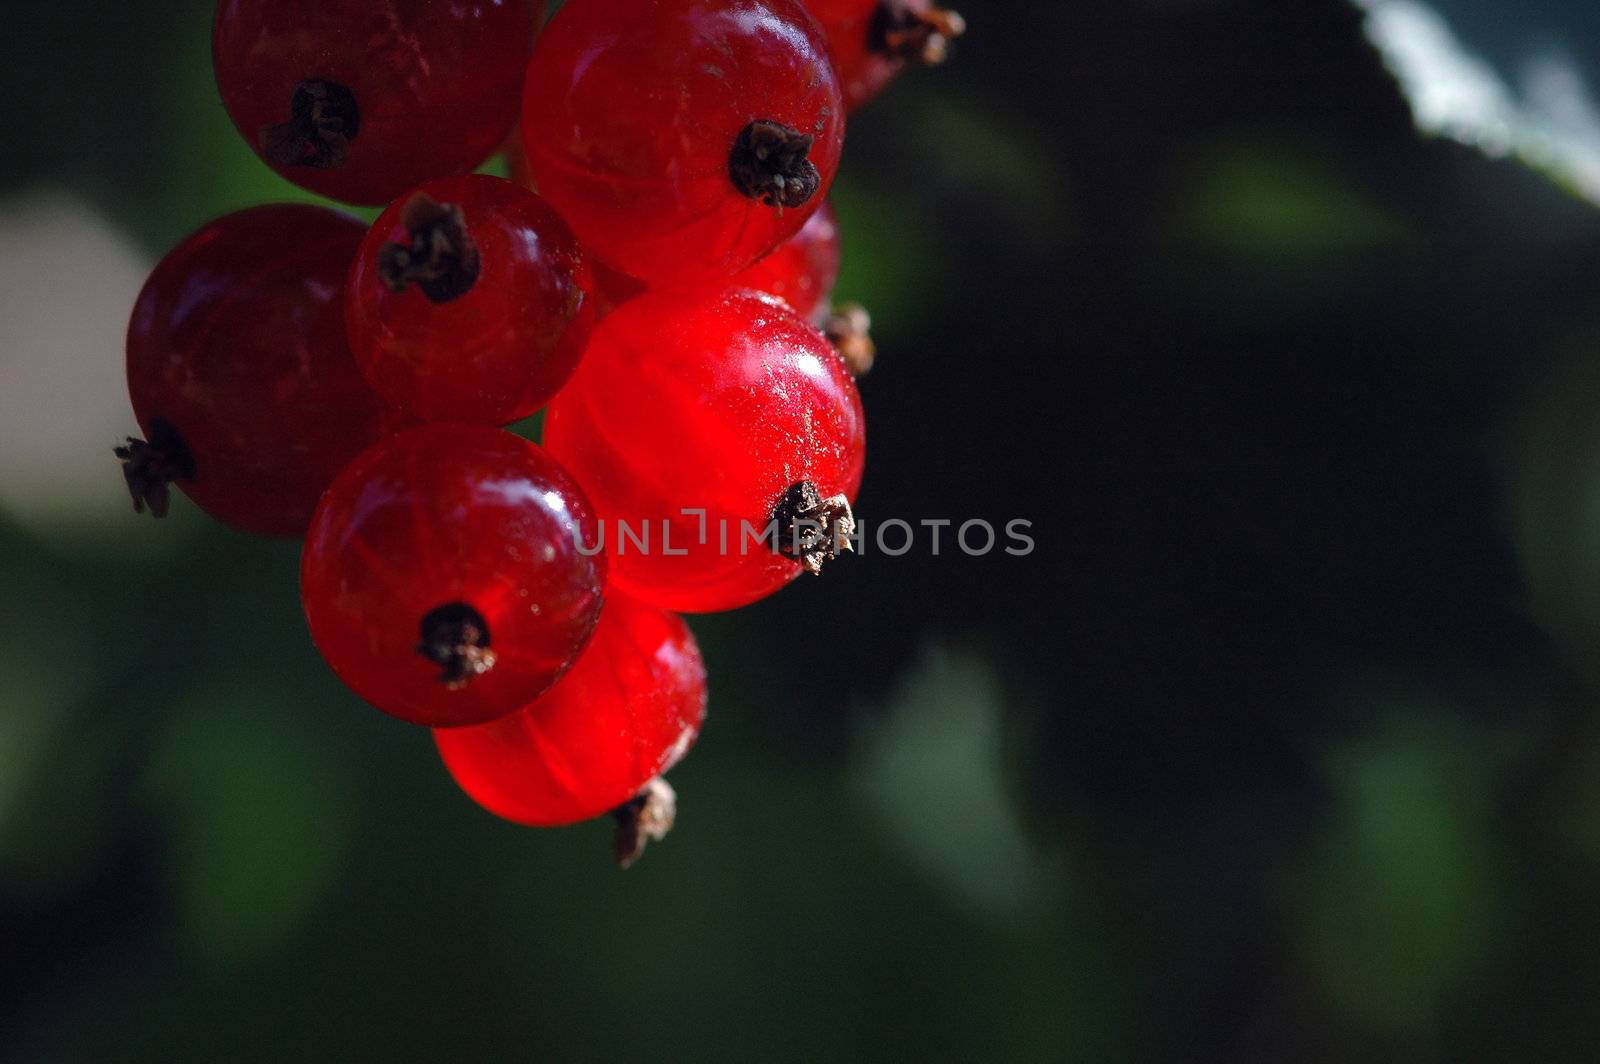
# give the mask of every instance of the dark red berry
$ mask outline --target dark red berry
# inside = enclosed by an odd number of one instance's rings
[[[934,66],[945,59],[948,43],[966,30],[964,20],[953,11],[939,9],[929,0],[803,0],[824,31],[847,111],[853,110],[877,94],[908,62]]]
[[[736,289],[707,298],[650,293],[630,301],[600,321],[580,369],[546,412],[545,445],[584,485],[602,518],[615,587],[663,608],[694,612],[732,608],[760,599],[838,551],[852,526],[847,502],[859,485],[864,457],[864,419],[858,395],[841,359],[820,333],[774,297]],[[772,525],[779,540],[759,538]],[[637,545],[642,532],[650,538],[646,549]]]
[[[523,105],[523,136],[533,180],[590,250],[617,270],[658,287],[732,276],[796,232],[821,203],[837,166],[844,128],[840,97],[821,34],[796,0],[586,0],[564,6],[544,30],[530,65]]]
[[[168,509],[168,481],[176,482],[202,509],[231,526],[261,534],[296,535],[304,531],[321,492],[348,461],[399,424],[364,382],[345,341],[340,298],[345,276],[366,228],[357,220],[337,212],[302,204],[257,207],[219,218],[185,240],[156,266],[137,299],[127,336],[127,375],[134,411],[145,437],[117,450],[138,510],[147,505],[158,517]]]
[[[515,119],[518,93],[542,7],[541,0],[220,0],[214,28],[213,55],[218,87],[227,111],[246,140],[281,175],[314,192],[352,203],[382,204],[427,179],[473,169],[498,147]]]
[[[596,317],[588,267],[569,229],[539,196],[507,181],[478,174],[429,181],[383,213],[367,236],[352,268],[346,298],[346,318],[351,346],[366,377],[385,401],[424,420],[503,424],[534,413],[552,397],[575,368]]]
[[[588,500],[566,472],[540,448],[506,432],[485,426],[428,425],[395,435],[359,456],[329,487],[311,523],[301,562],[301,594],[313,639],[333,670],[357,694],[385,713],[416,723],[444,727],[485,722],[513,711],[541,695],[572,663],[594,628],[602,601],[605,558],[582,554],[579,543],[595,543],[596,525]]]
[[[530,826],[556,826],[594,818],[629,802],[655,777],[665,773],[689,750],[700,728],[706,708],[706,672],[689,628],[677,616],[617,594],[609,597],[592,640],[567,675],[539,699],[514,714],[481,726],[435,730],[434,736],[444,763],[460,787],[482,807],[511,821]]]
[[[780,297],[802,317],[817,322],[827,314],[829,297],[838,274],[840,257],[838,229],[831,207],[825,202],[796,234],[775,250],[736,276],[730,286],[748,288]]]

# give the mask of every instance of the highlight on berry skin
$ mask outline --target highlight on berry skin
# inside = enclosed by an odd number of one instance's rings
[[[163,518],[186,498],[219,522],[244,532],[300,538],[299,593],[311,643],[352,697],[395,719],[431,729],[445,769],[478,806],[518,825],[553,826],[610,816],[617,864],[627,868],[676,821],[677,793],[664,777],[694,745],[707,711],[706,665],[681,613],[737,609],[834,567],[856,537],[854,503],[865,465],[865,417],[855,381],[875,358],[866,309],[834,299],[842,242],[828,194],[841,160],[846,114],[882,89],[907,64],[940,62],[963,20],[922,0],[571,0],[546,24],[542,0],[218,0],[211,32],[215,86],[232,124],[263,165],[312,194],[380,208],[372,225],[339,211],[297,203],[250,207],[204,224],[157,263],[137,297],[126,337],[127,384],[137,429],[112,448],[133,510]],[[543,412],[542,444],[502,429]],[[512,180],[472,172],[500,152]]]
[[[137,298],[126,339],[127,386],[143,437],[116,449],[135,508],[163,516],[168,510],[171,483],[217,520],[248,533],[302,535],[322,492],[349,460],[403,423],[364,383],[344,337],[342,285],[365,229],[359,221],[343,213],[306,205],[273,205],[238,211],[207,224],[176,247],[154,269]]]
[[[488,724],[435,730],[434,736],[443,763],[462,790],[487,811],[518,824],[547,827],[572,824],[611,812],[617,819],[617,859],[625,867],[637,858],[648,838],[661,838],[672,824],[673,792],[661,778],[690,750],[703,721],[707,703],[706,670],[693,636],[680,617],[619,594],[610,595],[594,635],[570,671],[544,695],[514,713]]]
[[[546,411],[545,446],[584,485],[601,518],[613,588],[661,607],[689,613],[733,609],[766,597],[841,552],[850,527],[849,505],[860,483],[865,453],[865,421],[858,392],[844,362],[820,332],[776,298],[744,289],[711,294],[647,293],[623,304],[599,323],[577,374]],[[789,531],[813,525],[831,532],[799,549],[751,542],[774,523]],[[654,536],[652,548],[630,549],[624,528]]]
[[[330,667],[353,692],[383,713],[436,728],[482,723],[512,712],[541,695],[569,668],[595,629],[605,584],[605,557],[584,555],[577,546],[598,534],[590,503],[570,475],[539,446],[488,426],[427,425],[396,434],[360,455],[329,487],[317,509],[302,552],[301,596],[313,640]]]
[[[648,5],[595,0],[565,5],[546,26],[528,69],[522,116],[522,138],[532,182],[570,225],[580,241],[608,266],[655,289],[727,280],[798,232],[824,199],[838,165],[844,134],[844,106],[823,35],[799,0],[662,0]]]

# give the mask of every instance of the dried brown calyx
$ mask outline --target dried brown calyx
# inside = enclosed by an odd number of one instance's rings
[[[438,680],[448,688],[459,689],[473,678],[490,670],[496,662],[496,655],[490,647],[490,633],[487,623],[478,611],[465,602],[451,602],[430,610],[421,621],[417,653],[442,668]]]
[[[797,562],[809,573],[819,576],[825,562],[852,548],[851,537],[856,529],[849,502],[842,494],[823,499],[815,483],[801,480],[787,489],[775,507],[772,515],[776,532],[775,552]]]
[[[478,249],[468,233],[461,208],[453,204],[442,204],[423,194],[417,194],[408,201],[402,211],[402,222],[411,238],[410,244],[387,243],[380,249],[378,274],[385,286],[397,293],[415,283],[430,301],[439,304],[456,299],[470,291],[479,276],[480,260]]]
[[[642,854],[649,841],[662,841],[673,825],[676,812],[676,798],[674,789],[660,776],[649,781],[637,796],[611,812],[617,823],[614,838],[616,860],[620,869],[628,869]]]
[[[291,98],[289,121],[261,129],[259,141],[263,156],[276,166],[304,166],[319,169],[333,169],[345,162],[351,142],[357,137],[360,127],[360,111],[354,94],[345,85],[325,80],[304,80],[297,85]]]
[[[965,32],[965,20],[956,12],[929,6],[920,9],[906,0],[880,0],[869,27],[869,47],[874,51],[893,58],[928,66],[937,65],[947,58],[949,42]]]
[[[114,448],[114,455],[122,461],[124,477],[136,512],[143,513],[147,508],[154,517],[163,519],[168,513],[170,501],[170,483],[175,480],[193,480],[196,474],[195,464],[191,451],[176,429],[164,419],[155,418],[150,421],[149,441],[129,436],[125,445]]]
[[[814,138],[770,119],[750,122],[738,135],[729,157],[729,175],[736,188],[744,195],[770,206],[797,207],[808,201],[816,192],[820,184],[820,173],[807,156]]]
[[[871,322],[870,315],[860,304],[851,302],[835,306],[823,325],[823,333],[839,353],[852,376],[859,377],[870,371],[875,360],[875,345],[870,334]]]

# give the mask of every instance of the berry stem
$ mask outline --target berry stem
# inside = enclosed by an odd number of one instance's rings
[[[870,371],[875,359],[875,345],[870,335],[871,322],[870,315],[859,303],[850,302],[838,305],[830,313],[823,326],[824,335],[835,347],[853,377],[859,377]]]
[[[170,482],[174,480],[192,480],[195,476],[195,463],[190,449],[174,427],[164,419],[155,418],[150,422],[150,441],[128,436],[126,445],[113,448],[115,456],[122,460],[124,476],[136,513],[143,513],[147,507],[153,516],[159,519],[167,515],[170,502]]]
[[[488,626],[480,613],[465,602],[452,602],[437,607],[424,616],[420,625],[420,640],[416,650],[420,655],[441,667],[439,682],[451,689],[460,689],[473,678],[490,670],[495,665],[496,655],[490,648],[490,634]]]
[[[467,231],[462,209],[454,204],[443,204],[420,192],[409,200],[403,209],[401,220],[411,238],[410,245],[390,242],[382,246],[379,257],[378,273],[383,284],[393,292],[403,292],[407,285],[415,283],[430,301],[440,304],[459,298],[472,289],[480,273],[480,253]]]
[[[848,501],[842,494],[823,499],[812,481],[800,481],[788,488],[773,510],[776,535],[775,552],[797,562],[809,573],[820,576],[824,563],[851,549],[850,536],[855,532],[855,521]]]
[[[906,0],[880,0],[869,27],[869,47],[874,51],[892,58],[933,66],[943,62],[948,55],[948,43],[965,32],[965,20],[956,12],[933,7],[925,10],[914,9]]]
[[[616,861],[620,869],[627,869],[642,855],[648,841],[661,841],[674,825],[676,811],[676,797],[674,789],[660,776],[649,781],[637,796],[612,811],[617,823],[614,839]]]
[[[738,134],[729,157],[729,175],[736,188],[744,195],[768,206],[799,207],[815,194],[820,184],[820,175],[816,167],[807,157],[814,138],[782,123],[764,119],[751,122]]]
[[[345,85],[325,80],[304,80],[297,85],[291,99],[291,118],[283,123],[262,128],[259,140],[264,157],[277,167],[304,166],[316,169],[335,169],[345,161],[351,143],[357,136],[360,126],[360,111],[354,95]]]

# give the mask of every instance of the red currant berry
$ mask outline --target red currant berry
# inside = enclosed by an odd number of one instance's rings
[[[518,92],[543,4],[530,0],[220,0],[214,29],[213,55],[218,88],[231,119],[258,154],[284,177],[314,192],[352,203],[384,203],[429,178],[473,169],[497,148],[515,119]]]
[[[533,180],[589,249],[609,265],[656,287],[733,275],[795,233],[821,202],[836,170],[843,136],[842,106],[821,34],[797,0],[587,0],[563,7],[545,28],[530,64],[523,105],[523,136]]]
[[[702,286],[702,290],[735,287],[747,288],[781,297],[801,316],[820,324],[827,319],[828,299],[838,274],[840,254],[837,226],[831,207],[825,202],[797,233],[772,252],[740,273],[731,281]],[[642,282],[597,263],[593,271],[596,293],[604,313],[647,290]]]
[[[230,526],[262,534],[297,535],[305,530],[321,492],[350,459],[398,425],[363,380],[345,341],[340,301],[343,280],[365,230],[359,221],[341,213],[302,204],[255,207],[220,218],[193,234],[161,261],[144,285],[132,313],[127,340],[128,386],[136,417],[146,438],[117,449],[136,508],[163,516],[168,506],[168,483],[175,480],[201,508]]]
[[[732,289],[709,298],[650,293],[630,301],[600,321],[582,365],[546,412],[545,445],[586,487],[601,516],[615,587],[664,608],[693,612],[734,608],[762,598],[845,547],[853,526],[847,502],[859,485],[864,457],[864,419],[857,391],[840,358],[820,333],[772,296]],[[759,540],[774,525],[777,539]]]
[[[546,694],[512,715],[481,726],[435,730],[434,737],[445,765],[460,787],[482,807],[503,818],[529,826],[555,826],[583,821],[610,811],[633,799],[650,780],[671,768],[691,747],[702,723],[707,701],[705,666],[689,629],[678,616],[615,594],[608,599],[595,634],[569,673]]]
[[[840,253],[837,225],[831,207],[825,202],[797,233],[774,251],[736,276],[732,284],[777,296],[786,301],[801,317],[815,322],[826,316],[830,296],[839,271]]]
[[[965,32],[965,21],[955,12],[936,8],[930,0],[803,0],[823,29],[847,110],[853,110],[877,94],[908,62],[934,66],[945,59],[949,41]]]
[[[424,420],[503,424],[531,414],[548,402],[575,368],[596,318],[588,267],[569,229],[536,194],[493,176],[467,175],[433,180],[386,210],[366,237],[353,265],[346,296],[346,318],[351,346],[366,377],[384,400]]]
[[[570,476],[540,448],[509,433],[485,426],[427,425],[395,435],[362,454],[329,486],[313,519],[302,556],[301,593],[313,640],[345,684],[382,712],[431,727],[481,723],[511,712],[542,694],[566,670],[588,639],[600,612],[606,559],[581,553],[579,541],[595,543],[596,525],[590,505]]]

